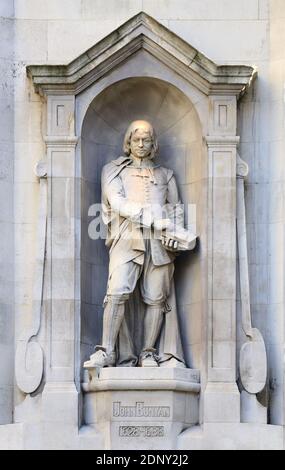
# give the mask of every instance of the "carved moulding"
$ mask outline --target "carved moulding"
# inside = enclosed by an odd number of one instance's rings
[[[36,90],[42,94],[80,94],[89,86],[100,79],[140,50],[143,49],[149,52],[170,68],[193,84],[198,90],[207,95],[240,95],[249,87],[257,72],[254,67],[239,65],[217,65],[189,44],[147,14],[142,12],[129,20],[94,46],[67,65],[32,65],[27,67],[27,73],[32,79]]]
[[[23,331],[18,342],[16,351],[15,366],[16,381],[19,388],[25,393],[33,393],[40,385],[42,380],[44,363],[44,354],[40,345],[37,341],[37,336],[40,331],[44,283],[45,258],[46,250],[47,226],[47,162],[41,159],[36,166],[35,173],[38,176],[40,187],[37,238],[37,247],[35,265],[33,289],[32,318],[32,324]]]
[[[237,236],[239,275],[241,303],[241,324],[246,339],[240,350],[239,365],[239,371],[241,383],[244,389],[241,394],[241,416],[243,421],[247,422],[267,422],[267,409],[261,405],[256,398],[256,394],[260,393],[264,388],[266,384],[267,374],[267,359],[264,341],[261,333],[257,328],[253,328],[252,321],[250,303],[250,289],[248,267],[247,238],[244,185],[244,181],[248,174],[249,168],[246,162],[237,153]]]

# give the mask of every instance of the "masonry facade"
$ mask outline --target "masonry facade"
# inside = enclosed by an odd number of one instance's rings
[[[74,438],[61,444],[65,448],[101,448],[105,445],[100,436],[82,438],[77,435],[83,422],[81,404],[82,361],[90,351],[91,335],[99,337],[102,280],[106,275],[106,256],[85,238],[88,216],[86,209],[101,196],[97,170],[92,159],[94,154],[101,165],[106,155],[113,156],[120,153],[120,137],[129,116],[118,105],[117,96],[134,115],[143,108],[134,108],[135,86],[139,86],[143,97],[153,96],[145,112],[153,113],[152,105],[168,95],[170,105],[158,119],[161,126],[173,128],[173,134],[162,135],[163,153],[178,176],[185,200],[196,202],[202,249],[187,267],[179,266],[181,277],[177,294],[184,333],[184,347],[189,368],[201,370],[201,394],[198,424],[208,423],[207,437],[200,436],[201,447],[210,445],[220,422],[226,423],[215,446],[223,449],[231,432],[237,437],[238,448],[281,447],[284,422],[284,177],[284,39],[285,5],[279,0],[199,1],[109,0],[110,8],[102,10],[101,2],[86,0],[51,1],[16,0],[1,2],[0,17],[1,52],[0,211],[1,240],[0,305],[0,447],[25,448],[56,447],[56,439],[47,441],[45,435],[56,427],[63,434],[69,429]],[[246,441],[242,439],[238,359],[243,342],[242,323],[243,308],[236,262],[236,164],[237,152],[249,170],[245,180],[245,195],[251,320],[264,339],[267,357],[266,387],[259,399],[266,409],[266,422],[255,424],[263,437],[255,439],[245,430]],[[184,435],[179,445],[183,448],[193,448],[196,436]],[[216,405],[219,395],[231,413],[222,418]],[[108,136],[109,147],[104,147],[94,134],[94,121],[99,134]],[[227,80],[216,78],[219,65],[227,66]],[[170,146],[178,134],[179,159],[171,159],[175,148]],[[62,419],[54,424],[48,417],[51,406]],[[165,117],[171,108],[176,115],[172,122]],[[200,164],[193,163],[192,155],[199,155]],[[32,430],[34,424],[39,424],[37,437]],[[186,128],[193,138],[183,136]],[[116,105],[116,118],[110,117]]]

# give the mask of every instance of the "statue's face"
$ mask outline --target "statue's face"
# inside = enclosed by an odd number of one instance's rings
[[[153,144],[152,138],[148,130],[144,128],[140,128],[142,129],[137,129],[132,135],[130,143],[131,154],[135,157],[142,159],[146,158],[150,156],[152,150]]]

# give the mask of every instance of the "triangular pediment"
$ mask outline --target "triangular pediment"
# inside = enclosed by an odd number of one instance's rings
[[[37,91],[42,93],[63,92],[78,94],[114,68],[142,49],[147,51],[176,72],[188,80],[202,92],[206,94],[229,94],[240,95],[249,84],[256,72],[253,67],[241,65],[217,65],[193,47],[160,23],[145,13],[141,12],[129,20],[67,65],[32,65],[27,67],[28,74],[32,79]]]

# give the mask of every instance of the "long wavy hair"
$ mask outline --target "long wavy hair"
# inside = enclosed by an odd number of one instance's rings
[[[123,145],[123,150],[125,154],[125,155],[129,156],[131,152],[130,144],[132,136],[138,129],[145,128],[149,128],[147,129],[152,139],[153,144],[151,153],[149,158],[153,159],[158,152],[159,148],[157,139],[155,131],[152,125],[146,121],[138,120],[131,122],[125,134]]]

